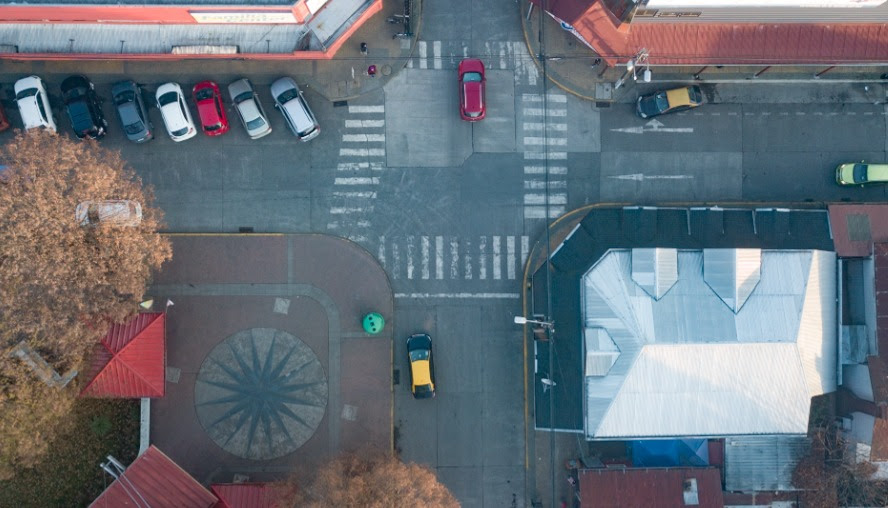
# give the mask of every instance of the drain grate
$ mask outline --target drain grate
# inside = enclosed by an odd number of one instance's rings
[[[394,369],[393,374],[393,385],[399,385],[400,381],[400,370],[398,369]]]

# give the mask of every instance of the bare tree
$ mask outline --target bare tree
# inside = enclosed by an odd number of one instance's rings
[[[282,490],[288,506],[315,508],[334,506],[346,508],[387,508],[395,506],[421,506],[431,508],[443,508],[456,507],[460,505],[446,487],[439,483],[433,471],[426,466],[413,463],[406,464],[389,454],[365,452],[345,454],[333,459],[321,467],[301,483],[297,473],[284,483]]]
[[[5,447],[0,457],[6,464],[34,460],[50,433],[47,426],[71,404],[63,402],[75,395],[72,387],[63,391],[58,402],[34,411],[29,424],[26,408],[38,397],[48,401],[45,386],[24,387],[27,382],[42,383],[35,375],[23,376],[26,366],[21,362],[9,360],[10,349],[23,341],[60,372],[80,366],[110,322],[122,321],[137,310],[151,276],[172,254],[169,240],[158,234],[162,219],[161,212],[152,206],[153,196],[118,154],[89,141],[76,141],[47,132],[33,131],[18,134],[0,149],[0,163],[6,166],[0,177],[0,335],[0,434],[18,432],[24,441],[30,432],[33,443],[20,442],[12,451]],[[85,225],[74,216],[79,202],[100,202],[108,200],[129,200],[141,204],[142,219],[129,226],[108,223]]]

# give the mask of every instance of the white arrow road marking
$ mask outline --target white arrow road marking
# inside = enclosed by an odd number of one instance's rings
[[[659,179],[670,180],[691,179],[696,178],[692,175],[646,175],[639,173],[631,174],[612,176],[608,178],[625,180],[642,181],[646,179]]]
[[[664,127],[664,124],[656,119],[652,119],[643,126],[619,128],[612,129],[610,131],[637,134],[641,134],[645,132],[682,133],[693,133],[694,129],[692,128],[670,128]]]

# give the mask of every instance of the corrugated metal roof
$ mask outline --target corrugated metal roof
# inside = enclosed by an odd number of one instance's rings
[[[127,468],[124,473],[107,488],[90,506],[98,508],[152,507],[199,508],[209,508],[215,506],[218,501],[217,497],[207,490],[162,452],[152,445]]]
[[[811,396],[835,390],[836,354],[835,253],[820,251],[762,251],[760,279],[737,314],[728,308],[704,281],[702,251],[678,251],[679,277],[672,289],[657,301],[631,280],[631,252],[614,249],[600,259],[584,277],[582,296],[585,327],[605,329],[621,354],[605,377],[585,377],[586,429],[588,438],[662,436],[805,433]],[[595,347],[595,341],[586,343],[587,350]]]
[[[96,347],[92,360],[89,382],[83,389],[80,396],[95,397],[117,397],[124,398],[163,397],[165,389],[165,313],[140,313],[125,324],[115,324]]]
[[[278,506],[273,489],[264,483],[238,483],[236,484],[215,484],[211,485],[211,490],[219,499],[221,503],[221,508],[274,508]]]
[[[740,310],[760,280],[761,256],[761,249],[704,249],[704,280],[731,310],[736,313]]]
[[[549,3],[548,11],[570,24],[611,65],[624,63],[642,48],[649,49],[649,63],[653,65],[778,64],[817,64],[883,62],[888,59],[888,23],[759,23],[753,22],[701,23],[634,23],[620,26],[617,21],[599,1],[577,0],[564,0]]]
[[[0,44],[17,45],[19,53],[96,53],[169,54],[174,46],[238,46],[240,53],[290,53],[296,50],[298,42],[309,30],[307,25],[287,24],[266,25],[252,24],[97,24],[68,24],[55,23],[51,24],[0,24]]]
[[[673,507],[696,506],[703,508],[722,508],[724,503],[719,470],[714,468],[663,468],[651,469],[632,468],[628,469],[587,469],[579,472],[580,495],[583,507],[603,508],[624,507]],[[697,502],[692,504],[695,497]]]
[[[778,491],[795,490],[792,484],[792,473],[798,462],[810,449],[810,439],[805,436],[778,436],[752,436],[732,437],[725,440],[725,491]]]
[[[660,299],[675,283],[678,278],[677,249],[661,248],[634,248],[632,252],[632,279],[650,295],[656,299]]]
[[[324,47],[330,46],[334,40],[351,26],[355,19],[371,5],[374,0],[337,0],[333,2],[328,2],[324,7],[308,24],[316,37],[320,40]]]

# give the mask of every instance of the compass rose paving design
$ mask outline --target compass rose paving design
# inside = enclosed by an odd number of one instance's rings
[[[239,457],[255,460],[265,460],[277,458],[295,451],[311,438],[324,416],[327,404],[328,390],[326,374],[318,358],[309,346],[289,333],[271,328],[251,328],[231,335],[215,347],[207,356],[200,368],[195,385],[195,407],[198,419],[209,437],[224,450]]]

